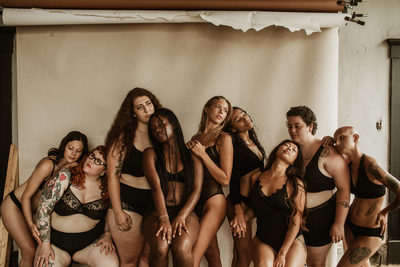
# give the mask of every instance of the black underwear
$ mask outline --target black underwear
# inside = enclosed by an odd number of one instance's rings
[[[121,203],[122,209],[128,211],[135,212],[143,216],[147,209],[149,205],[153,203],[152,197],[152,193],[151,189],[142,189],[129,186],[123,183],[120,183],[120,191]],[[110,204],[110,208],[112,208],[111,203]]]
[[[23,214],[23,211],[21,203],[15,195],[14,191],[11,191],[9,194],[9,195],[11,199],[14,203],[21,211]]]
[[[381,230],[381,227],[377,228],[371,228],[359,226],[352,223],[348,217],[346,220],[346,224],[349,228],[350,230],[353,234],[355,238],[360,237],[358,236],[375,237],[380,237],[383,241],[383,235],[380,234]]]
[[[91,244],[99,238],[104,232],[105,220],[103,219],[95,225],[95,227],[85,232],[77,233],[67,233],[56,230],[53,228],[51,228],[51,243],[57,247],[69,253],[72,259],[73,254],[85,248]]]

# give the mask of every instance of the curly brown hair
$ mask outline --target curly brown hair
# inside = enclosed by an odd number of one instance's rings
[[[135,98],[142,96],[148,96],[153,105],[155,110],[162,108],[162,107],[159,101],[151,92],[147,90],[142,88],[137,87],[129,91],[121,105],[121,106],[106,137],[105,144],[107,154],[109,153],[111,148],[114,146],[114,150],[117,143],[120,150],[121,155],[123,152],[130,153],[131,145],[134,139],[136,130],[138,125],[138,121],[136,117],[133,116],[134,112],[134,107],[133,103]]]
[[[286,118],[288,119],[289,117],[296,116],[300,116],[307,126],[313,126],[312,133],[312,135],[315,135],[316,132],[318,127],[317,119],[315,114],[309,107],[305,106],[299,106],[295,107],[291,107],[291,108],[286,114]]]
[[[100,145],[95,148],[87,155],[85,155],[85,156],[78,166],[72,168],[71,171],[71,184],[80,188],[81,189],[85,189],[85,186],[83,185],[85,181],[85,174],[83,170],[83,164],[84,166],[86,160],[90,154],[97,150],[102,155],[105,160],[106,158],[106,151],[105,146],[101,145]],[[101,196],[104,200],[108,199],[108,184],[107,179],[108,181],[106,169],[103,175],[100,176],[100,182]]]

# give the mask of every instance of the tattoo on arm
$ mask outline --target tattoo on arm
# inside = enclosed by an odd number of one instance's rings
[[[380,173],[379,170],[381,169],[378,165],[374,164],[368,164],[367,169],[376,179],[382,182],[383,182],[383,178]]]
[[[349,208],[350,207],[349,202],[345,201],[341,202],[338,202],[335,204],[340,205],[341,205],[345,208]]]
[[[40,198],[39,206],[36,215],[36,224],[38,228],[40,235],[39,235],[42,241],[50,241],[50,227],[51,229],[50,223],[51,213],[55,205],[59,199],[61,199],[63,193],[62,190],[62,185],[63,181],[68,180],[71,174],[69,170],[64,170],[58,174],[46,184]]]
[[[120,156],[118,159],[117,167],[116,165],[115,175],[116,177],[120,177],[121,176],[122,168],[122,160]]]
[[[368,165],[367,170],[378,180],[387,186],[390,190],[395,191],[400,187],[400,181],[390,174],[388,174],[384,177],[381,175],[380,170],[382,173],[386,173],[386,172],[382,170],[379,166],[375,164],[370,164],[372,165]]]
[[[389,189],[393,191],[395,191],[400,187],[400,183],[399,180],[392,176],[393,175],[388,174],[385,178],[385,180],[387,183]]]
[[[323,157],[321,158],[326,157],[329,155],[330,151],[329,147],[325,147],[322,151],[320,155],[320,157]]]
[[[376,209],[376,204],[374,203],[367,211],[365,215],[366,216],[368,216],[372,214]]]
[[[371,253],[371,249],[367,247],[356,247],[350,251],[349,260],[351,264],[357,264],[366,258],[368,258],[369,254]]]

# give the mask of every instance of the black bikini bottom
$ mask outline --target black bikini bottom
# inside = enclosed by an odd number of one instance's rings
[[[371,228],[359,226],[352,223],[348,217],[346,220],[346,224],[349,228],[353,234],[356,238],[360,236],[375,237],[379,237],[382,239],[383,239],[383,235],[380,234],[381,230],[381,227],[375,228]]]
[[[152,193],[151,189],[142,189],[129,186],[123,183],[120,183],[120,193],[121,203],[122,209],[128,211],[135,212],[143,216],[147,209],[149,205],[153,203],[152,197]],[[110,204],[110,208],[112,208],[111,203]]]
[[[9,194],[9,195],[11,199],[14,203],[21,211],[23,214],[23,211],[21,203],[16,196],[14,192],[15,191],[11,191]]]
[[[95,225],[95,227],[85,232],[77,233],[67,233],[56,230],[53,228],[51,228],[51,239],[50,243],[63,250],[69,253],[71,257],[75,253],[85,248],[91,244],[99,238],[104,232],[105,220],[103,219]]]

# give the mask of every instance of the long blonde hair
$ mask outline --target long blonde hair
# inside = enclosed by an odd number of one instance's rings
[[[216,101],[222,99],[228,104],[228,111],[226,117],[222,123],[215,129],[211,132],[210,133],[209,138],[207,138],[207,144],[202,145],[206,145],[215,140],[215,139],[221,132],[225,125],[228,121],[229,120],[232,113],[232,106],[228,99],[227,99],[223,96],[214,96],[206,102],[203,108],[199,125],[198,130],[193,139],[198,139],[198,137],[202,134],[204,134],[208,120],[208,116],[206,110],[209,107]]]

